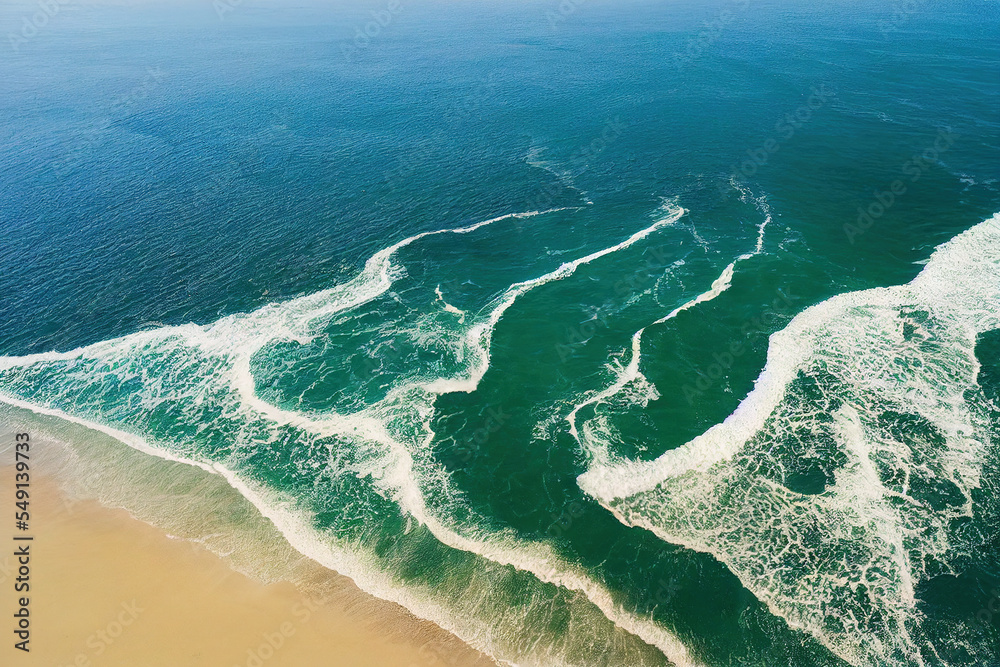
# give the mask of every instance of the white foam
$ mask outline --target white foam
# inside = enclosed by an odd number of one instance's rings
[[[614,382],[605,389],[591,393],[573,408],[566,418],[569,424],[569,431],[576,441],[583,446],[590,457],[600,463],[602,467],[610,464],[612,458],[608,451],[606,440],[602,436],[602,429],[591,430],[591,437],[581,437],[576,424],[578,414],[584,407],[601,403],[620,394],[629,386],[642,385],[637,395],[642,397],[643,404],[648,401],[657,399],[660,395],[655,386],[647,380],[640,370],[641,352],[641,340],[648,326],[637,331],[631,338],[631,356],[629,364],[623,369],[611,368],[615,377]],[[755,249],[751,252],[740,255],[735,261],[726,266],[707,291],[677,307],[661,318],[655,321],[653,325],[663,324],[683,312],[703,303],[712,301],[730,288],[737,263],[753,258],[763,252],[766,228],[773,218],[764,196],[753,200],[764,217],[759,225]],[[745,201],[751,196],[750,191],[734,182],[734,186],[740,190]],[[663,206],[672,205],[667,199]],[[668,222],[675,222],[676,217]]]
[[[467,335],[468,347],[479,351],[478,360],[467,377],[442,379],[423,386],[427,391],[434,394],[442,394],[456,392],[473,392],[489,366],[492,333],[505,312],[519,297],[540,286],[555,281],[562,280],[574,274],[577,269],[596,260],[629,247],[661,228],[672,224],[687,212],[682,207],[675,207],[673,215],[664,217],[647,227],[635,233],[620,243],[563,264],[555,270],[536,278],[515,284],[506,290],[485,321],[471,328]]]
[[[269,304],[252,313],[231,315],[205,326],[189,324],[147,330],[64,352],[49,352],[18,357],[0,356],[0,369],[25,366],[48,361],[61,361],[75,358],[86,352],[91,354],[118,349],[124,344],[136,348],[160,340],[166,335],[174,334],[199,343],[213,352],[229,353],[237,350],[252,353],[267,343],[280,340],[308,341],[314,328],[334,314],[357,307],[374,299],[387,291],[402,270],[392,264],[392,257],[401,249],[423,238],[443,234],[469,234],[486,226],[509,219],[523,219],[577,208],[561,207],[551,209],[507,214],[459,228],[449,228],[415,234],[379,251],[367,260],[361,272],[346,283],[279,304]]]
[[[63,411],[36,405],[4,393],[0,393],[0,402],[4,403],[42,415],[54,417],[94,430],[101,432],[137,450],[166,460],[193,465],[209,472],[213,471],[211,465],[187,459],[176,455],[167,450],[150,445],[147,441],[137,435],[71,415]]]
[[[752,391],[727,419],[681,447],[667,452],[653,462],[626,462],[615,466],[594,468],[580,477],[581,488],[598,498],[624,498],[652,489],[665,478],[678,476],[693,470],[703,470],[730,457],[744,445],[749,438],[760,430],[783,396],[785,388],[817,350],[822,350],[822,340],[814,334],[824,323],[840,316],[847,316],[851,310],[868,304],[886,306],[904,303],[912,296],[915,300],[932,302],[940,309],[950,309],[953,303],[966,303],[971,307],[963,316],[965,323],[978,333],[999,327],[1000,283],[989,285],[996,271],[996,260],[989,248],[991,236],[1000,225],[1000,213],[992,218],[938,248],[924,269],[909,286],[877,289],[837,296],[803,311],[785,329],[771,336],[767,362]],[[983,282],[974,300],[969,299],[970,287]]]
[[[468,535],[434,515],[427,507],[415,470],[414,453],[426,450],[434,436],[429,427],[435,396],[452,391],[474,391],[489,366],[492,331],[515,299],[541,285],[573,275],[578,267],[630,246],[684,214],[680,207],[622,242],[563,265],[541,277],[513,285],[498,300],[485,319],[467,327],[463,343],[470,350],[468,373],[459,377],[411,381],[393,387],[383,401],[351,415],[328,413],[310,415],[274,405],[258,396],[250,361],[263,346],[286,340],[307,343],[332,315],[360,306],[387,292],[403,270],[390,261],[398,250],[424,237],[445,233],[467,234],[499,220],[528,217],[548,212],[511,214],[462,228],[423,233],[403,240],[373,255],[357,277],[342,285],[281,304],[272,304],[251,313],[228,316],[208,326],[186,325],[143,332],[64,353],[49,353],[18,358],[0,358],[0,369],[81,360],[107,364],[154,347],[161,353],[183,358],[185,364],[197,364],[193,348],[212,356],[213,374],[197,373],[194,385],[183,390],[198,401],[225,385],[239,395],[238,411],[267,419],[270,424],[292,426],[323,437],[341,436],[379,446],[378,452],[355,470],[360,477],[368,476],[407,513],[426,526],[442,544],[532,573],[540,580],[581,592],[616,625],[656,647],[681,667],[694,664],[682,644],[666,630],[619,607],[609,591],[574,566],[558,559],[546,545],[521,542],[510,536]],[[196,461],[153,446],[137,436],[49,408],[36,406],[16,398],[0,396],[1,400],[99,430],[139,450],[221,474],[280,528],[296,549],[355,580],[367,592],[397,602],[449,630],[476,647],[495,655],[503,653],[471,619],[457,618],[441,605],[414,598],[405,588],[387,585],[375,566],[348,549],[337,549],[317,537],[305,518],[286,502],[272,502],[224,466]],[[414,409],[423,424],[419,442],[406,444],[390,432],[387,420],[401,405]],[[130,371],[150,387],[148,400],[156,401],[160,380],[148,377],[145,369],[129,359]]]
[[[437,300],[441,302],[445,311],[459,316],[459,323],[462,324],[465,320],[466,312],[448,303],[444,298],[440,285],[435,288],[435,293],[437,297]]]
[[[686,444],[649,462],[595,459],[578,484],[628,525],[646,527],[666,541],[714,555],[776,615],[811,635],[850,665],[920,666],[949,638],[924,636],[915,593],[930,561],[944,568],[957,553],[952,523],[973,516],[973,495],[991,436],[975,403],[979,365],[974,353],[978,334],[1000,328],[1000,213],[940,246],[918,276],[908,285],[843,294],[807,309],[770,339],[767,362],[752,391],[727,419]],[[786,487],[785,466],[797,466],[803,459],[831,469],[833,478],[821,493],[801,493]],[[910,420],[898,426],[898,414]]]
[[[405,510],[426,526],[444,544],[532,574],[543,581],[581,592],[615,624],[661,650],[678,667],[692,666],[697,664],[680,641],[670,633],[649,620],[641,618],[615,604],[610,592],[575,566],[557,557],[548,545],[523,541],[508,535],[480,534],[471,537],[461,534],[457,527],[447,525],[427,508],[413,469],[413,458],[404,446],[390,437],[384,441],[395,452],[394,463],[385,480],[397,493],[395,498]],[[478,361],[473,364],[469,375],[463,378],[441,378],[421,385],[422,389],[432,395],[474,391],[490,366],[490,343],[493,331],[507,309],[522,295],[539,286],[571,276],[579,267],[631,246],[663,227],[675,223],[686,211],[675,205],[671,215],[666,215],[619,243],[562,265],[554,271],[534,279],[513,285],[506,291],[485,321],[471,328],[466,336],[468,348],[477,350]],[[434,435],[428,428],[423,447],[429,447]]]
[[[567,188],[574,190],[582,197],[587,205],[592,205],[593,203],[588,194],[577,186],[574,180],[574,174],[569,170],[561,168],[553,162],[541,159],[541,155],[545,152],[545,148],[541,146],[531,146],[524,159],[527,164],[533,167],[544,170],[553,175]]]
[[[41,407],[0,393],[0,401],[41,415],[52,416],[105,434],[139,451],[170,461],[194,466],[213,474],[223,476],[231,486],[253,504],[261,514],[272,522],[281,533],[298,552],[331,569],[350,578],[364,591],[376,597],[402,605],[420,618],[431,621],[460,638],[469,645],[489,655],[502,653],[475,624],[454,615],[442,605],[429,599],[419,597],[405,587],[396,584],[379,570],[377,564],[370,562],[355,552],[339,546],[334,539],[322,539],[309,524],[309,515],[304,515],[291,498],[281,498],[249,483],[221,464],[204,462],[177,456],[162,448],[151,445],[141,437],[53,409]],[[516,663],[498,659],[499,663],[516,667]]]
[[[3,402],[44,415],[53,416],[108,435],[139,451],[170,461],[194,466],[224,477],[230,485],[253,504],[263,516],[270,520],[296,550],[315,561],[352,579],[361,589],[374,596],[400,604],[420,618],[431,621],[488,655],[501,657],[506,651],[491,640],[473,620],[456,615],[444,605],[395,583],[380,570],[377,564],[353,550],[338,545],[332,537],[322,538],[309,524],[309,515],[303,513],[292,498],[285,498],[250,483],[222,464],[203,462],[178,456],[135,435],[53,409],[37,406],[6,395],[0,395]],[[483,557],[493,562],[533,574],[541,581],[583,593],[612,622],[661,650],[678,667],[693,667],[698,664],[690,658],[685,647],[672,635],[655,624],[626,610],[616,603],[608,590],[595,582],[577,567],[561,559],[546,544],[521,542],[510,536],[483,536],[479,539],[470,539],[445,526],[427,511],[420,489],[412,481],[412,460],[401,446],[377,426],[364,437],[391,442],[401,455],[395,458],[393,469],[381,471],[386,477],[385,483],[396,490],[399,504],[426,527],[445,545]],[[329,422],[314,420],[264,405],[269,417],[288,423],[329,433]],[[516,666],[514,661],[496,658],[502,664]],[[333,429],[340,432],[353,429],[343,426]]]
[[[402,508],[424,525],[444,544],[532,574],[543,581],[581,592],[617,625],[661,650],[672,662],[680,667],[697,664],[683,645],[671,634],[650,621],[638,617],[615,604],[609,591],[573,565],[558,558],[546,544],[525,542],[509,536],[479,534],[472,538],[461,534],[457,527],[447,525],[428,509],[414,471],[413,457],[406,446],[391,436],[379,420],[352,414],[350,419],[338,423],[332,430],[344,434],[360,429],[366,438],[384,444],[392,453],[391,457],[378,463],[380,481]],[[672,212],[617,244],[563,264],[555,270],[537,278],[512,285],[500,298],[485,320],[471,327],[466,335],[466,347],[474,352],[469,374],[463,377],[444,378],[395,389],[387,401],[418,388],[430,395],[427,405],[433,402],[433,396],[454,392],[473,392],[489,368],[492,333],[505,312],[519,297],[539,286],[571,276],[579,267],[629,247],[661,228],[675,223],[686,211],[675,205]],[[295,426],[318,428],[329,434],[333,422],[328,418],[307,424],[301,416],[284,413],[252,396],[244,396],[244,400],[273,419],[294,420]],[[428,448],[435,435],[427,428],[422,448]]]
[[[337,546],[336,541],[329,537],[322,539],[310,525],[308,519],[291,499],[282,500],[261,488],[250,485],[224,466],[215,465],[216,471],[224,477],[232,487],[251,502],[264,516],[270,520],[297,551],[326,567],[351,578],[362,590],[374,596],[400,604],[419,618],[431,621],[450,632],[469,645],[493,657],[501,664],[517,667],[517,663],[499,658],[506,651],[493,643],[488,633],[483,633],[472,619],[455,615],[443,605],[428,598],[419,597],[411,590],[395,583],[381,571],[376,563],[370,562],[355,552]]]

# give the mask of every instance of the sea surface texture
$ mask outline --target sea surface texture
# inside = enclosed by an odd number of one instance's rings
[[[0,19],[0,393],[4,402],[96,428],[150,454],[190,462],[228,479],[304,554],[440,625],[505,664],[554,666],[957,667],[1000,665],[1000,3],[985,0],[886,2],[600,2],[292,2],[52,3],[42,23],[38,3],[3,3]]]

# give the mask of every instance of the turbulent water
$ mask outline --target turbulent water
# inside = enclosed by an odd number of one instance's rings
[[[1000,382],[1000,17],[995,3],[868,5],[587,3],[406,6],[364,43],[353,37],[382,7],[234,5],[230,8],[70,6],[1,63],[0,176],[0,401],[104,432],[134,449],[219,474],[269,518],[298,551],[441,626],[506,665],[1000,666]],[[17,27],[31,4],[0,9],[3,24]]]

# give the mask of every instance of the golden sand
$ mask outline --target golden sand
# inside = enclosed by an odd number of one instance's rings
[[[373,599],[358,591],[324,600],[312,599],[292,583],[262,584],[232,570],[222,559],[195,543],[170,537],[121,510],[109,509],[91,500],[72,502],[51,479],[32,477],[30,536],[30,554],[30,593],[14,593],[18,565],[12,551],[13,516],[0,533],[4,555],[0,557],[0,599],[2,606],[0,664],[54,667],[122,666],[133,667],[429,667],[436,665],[483,667],[494,663],[433,625],[417,619],[397,605]],[[30,653],[14,649],[17,597],[25,594],[30,599]],[[0,484],[5,502],[12,506],[13,469],[0,467]]]

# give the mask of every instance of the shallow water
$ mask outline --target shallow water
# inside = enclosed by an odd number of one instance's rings
[[[873,5],[587,3],[565,14],[556,4],[408,5],[362,47],[348,48],[370,10],[322,6],[279,10],[245,3],[220,18],[209,8],[70,6],[1,63],[0,184],[0,389],[6,402],[95,427],[139,450],[199,465],[226,480],[282,532],[294,548],[506,662],[529,665],[992,665],[1000,651],[1000,616],[988,610],[1000,577],[997,483],[1000,296],[998,13],[994,3],[953,2],[907,10]],[[0,25],[17,26],[29,5],[3,6]]]

